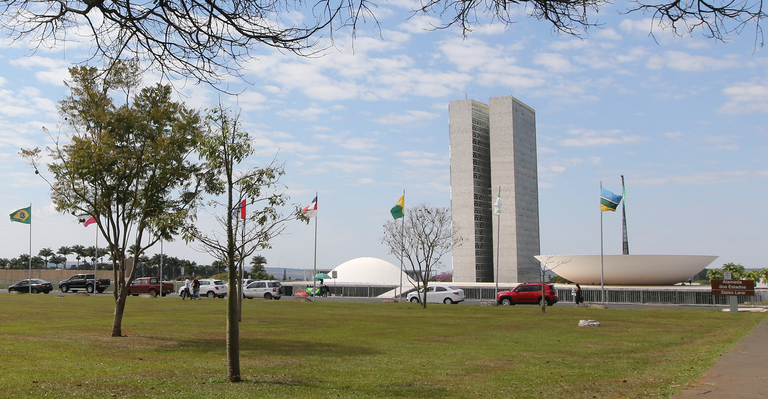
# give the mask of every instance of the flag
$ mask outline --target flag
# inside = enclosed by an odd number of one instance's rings
[[[311,218],[316,217],[317,215],[317,195],[308,206],[302,209],[302,211],[306,217]]]
[[[501,214],[502,205],[501,194],[499,189],[499,193],[497,198],[494,204],[493,205],[494,209],[494,213],[498,215]]]
[[[240,212],[240,217],[241,219],[245,219],[246,211],[246,200],[242,200],[232,211],[232,216],[236,216],[237,213]]]
[[[404,217],[404,194],[397,202],[395,206],[390,211],[392,215],[395,220]]]
[[[601,187],[600,207],[602,212],[607,211],[615,211],[617,207],[621,201],[623,197],[620,195],[615,194]]]
[[[20,209],[10,214],[10,219],[12,222],[16,222],[28,224],[31,224],[31,206],[29,207]]]
[[[96,217],[90,217],[89,219],[84,222],[84,226],[86,227],[97,222],[98,221],[94,218]]]

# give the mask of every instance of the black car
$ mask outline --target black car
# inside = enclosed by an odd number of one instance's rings
[[[16,291],[22,293],[39,293],[41,292],[47,294],[53,290],[53,286],[50,282],[40,279],[25,279],[14,284],[7,288],[9,292]]]

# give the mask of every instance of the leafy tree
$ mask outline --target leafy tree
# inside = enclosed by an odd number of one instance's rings
[[[740,264],[735,264],[731,262],[723,265],[722,269],[725,273],[726,271],[731,272],[733,279],[743,279],[746,275],[746,271],[745,267]]]
[[[358,21],[368,18],[377,21],[370,0],[334,1],[319,0],[315,2],[233,0],[224,2],[160,1],[149,2],[72,0],[64,2],[57,0],[6,0],[0,14],[0,26],[11,37],[17,40],[31,39],[40,46],[67,40],[67,34],[76,30],[91,42],[90,59],[100,59],[107,65],[120,58],[137,57],[166,76],[177,75],[217,85],[226,74],[239,76],[242,65],[251,59],[255,49],[265,46],[303,55],[311,55],[320,50],[313,36],[326,32],[330,34],[341,27],[349,26],[354,34]],[[596,16],[601,8],[611,7],[610,0],[497,0],[475,1],[453,0],[427,0],[417,3],[414,12],[438,16],[446,22],[435,29],[458,25],[466,35],[483,21],[499,21],[505,24],[513,24],[522,11],[539,20],[547,21],[556,31],[577,35],[596,25]],[[714,2],[703,0],[650,2],[639,0],[625,11],[651,14],[656,26],[670,28],[680,35],[700,29],[706,36],[725,41],[730,34],[739,33],[748,25],[753,25],[762,45],[761,19],[766,17],[762,2]],[[281,20],[288,13],[301,13],[303,24],[285,25]]]
[[[250,278],[258,280],[273,280],[275,279],[274,275],[267,273],[265,269],[267,262],[265,257],[261,255],[257,255],[251,258],[251,276]]]
[[[463,239],[458,234],[457,230],[452,228],[450,208],[444,207],[433,207],[426,204],[420,204],[406,210],[403,224],[397,220],[390,220],[384,226],[384,235],[381,240],[389,249],[389,253],[395,256],[402,262],[408,264],[416,277],[416,289],[424,288],[421,300],[421,306],[426,308],[426,300],[428,281],[432,272],[440,263],[441,257],[462,243]]]
[[[126,251],[132,243],[136,247],[136,258],[161,239],[170,241],[182,224],[194,213],[199,192],[195,175],[200,167],[190,160],[201,128],[199,114],[171,100],[171,87],[158,84],[144,88],[119,106],[109,95],[110,90],[122,90],[128,94],[138,80],[130,63],[115,63],[107,80],[101,80],[97,68],[83,66],[70,69],[71,80],[67,84],[71,95],[59,103],[59,110],[71,132],[66,143],[54,137],[54,145],[50,149],[52,161],[48,166],[54,177],[51,197],[58,211],[81,218],[94,217],[101,235],[105,238],[115,266],[113,272],[115,307],[111,336],[122,336],[122,320],[130,282],[135,278],[136,267],[130,268]],[[40,150],[21,150],[36,169]]]
[[[64,259],[63,266],[64,264],[64,269],[66,269],[67,256],[73,253],[72,249],[70,247],[66,246],[62,246],[58,249],[57,254],[61,255]]]
[[[275,161],[265,167],[236,171],[235,168],[254,152],[253,143],[248,133],[243,131],[238,116],[221,107],[209,110],[206,120],[206,131],[200,141],[199,152],[210,173],[209,193],[215,196],[211,203],[213,207],[223,210],[223,214],[216,214],[215,217],[222,231],[203,233],[191,224],[187,226],[187,239],[195,239],[201,243],[203,249],[217,259],[226,263],[229,286],[227,313],[227,379],[231,382],[241,381],[239,354],[239,302],[242,298],[238,283],[241,279],[238,269],[242,270],[242,262],[257,250],[269,247],[269,241],[283,231],[285,222],[301,216],[297,205],[293,214],[283,215],[279,209],[287,203],[288,197],[280,191],[283,187],[279,180],[284,173],[283,165],[276,165]],[[248,213],[241,209],[239,205],[244,202]],[[244,220],[240,220],[241,211],[246,214]]]
[[[80,260],[86,257],[85,246],[77,244],[79,245],[75,245],[71,247],[72,253],[76,255],[77,265],[76,269],[81,271],[80,266]]]
[[[44,259],[45,263],[45,268],[47,269],[48,268],[48,264],[49,258],[55,254],[52,250],[51,248],[43,248],[39,251],[38,255]]]
[[[708,269],[706,275],[709,280],[719,280],[723,279],[723,270],[721,269]]]
[[[50,258],[50,262],[51,262],[57,265],[63,265],[65,268],[67,259],[65,256],[61,255],[55,255]]]

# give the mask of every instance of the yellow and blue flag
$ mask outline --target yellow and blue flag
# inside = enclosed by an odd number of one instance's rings
[[[615,194],[601,187],[600,207],[602,212],[607,211],[615,211],[617,207],[622,200],[623,196]]]

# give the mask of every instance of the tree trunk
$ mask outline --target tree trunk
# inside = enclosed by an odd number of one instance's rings
[[[122,321],[125,308],[126,300],[126,294],[122,292],[125,290],[120,289],[115,305],[114,316],[111,337],[122,337]]]
[[[227,322],[227,379],[231,382],[241,382],[240,372],[239,349],[239,324],[238,319],[236,289],[235,292],[229,292],[228,299]],[[230,270],[229,279],[229,287],[235,287],[236,282],[235,278],[236,274],[233,270]]]

